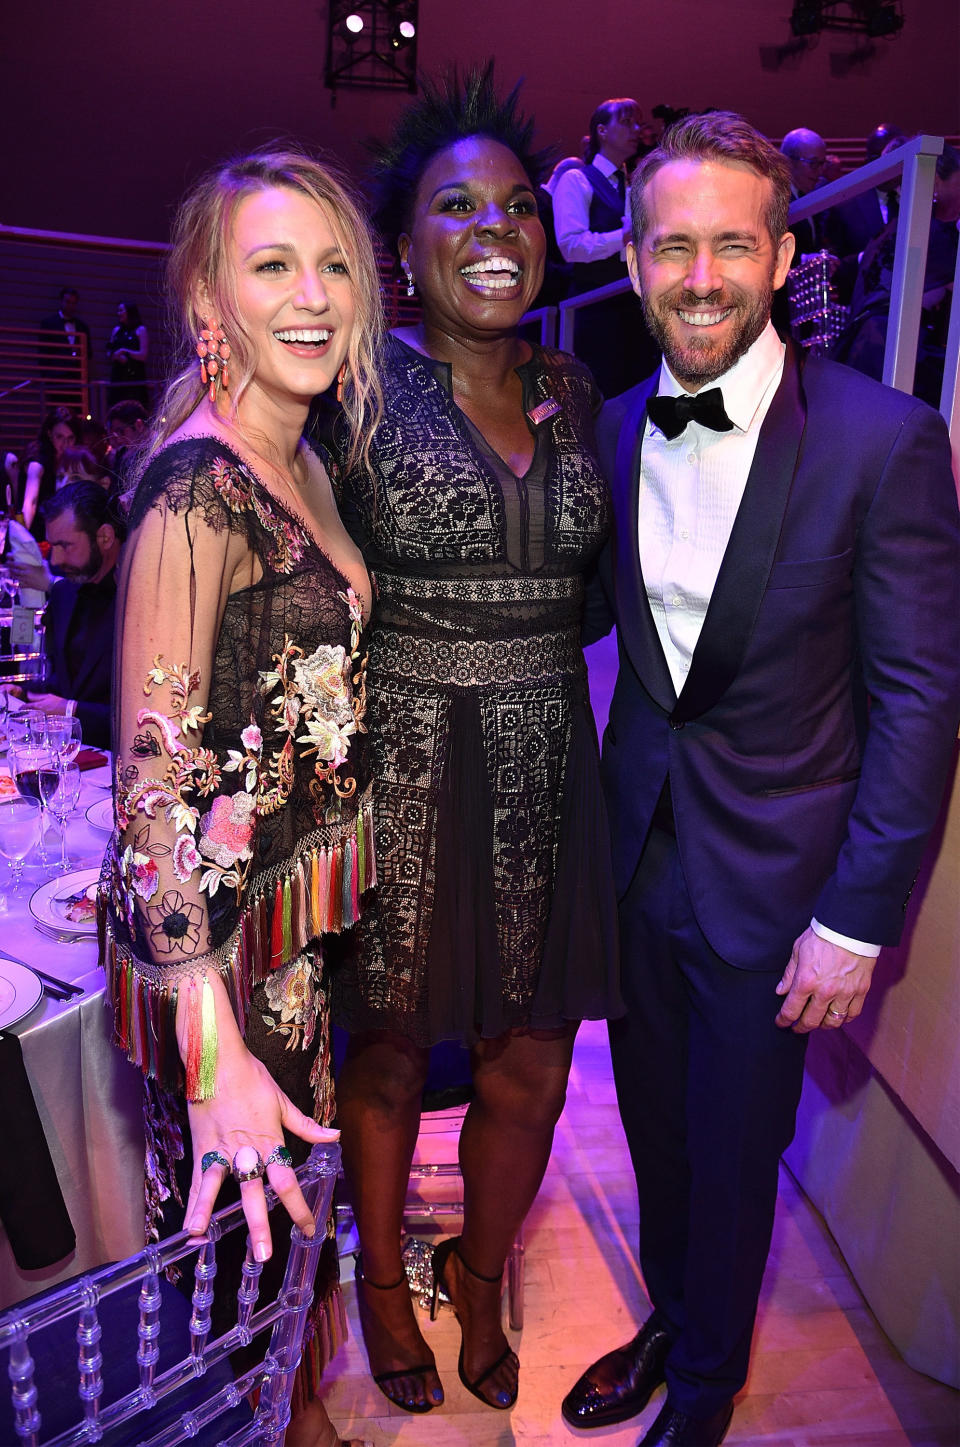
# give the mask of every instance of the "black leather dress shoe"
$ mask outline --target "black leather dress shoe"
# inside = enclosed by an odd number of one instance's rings
[[[664,1381],[664,1368],[672,1339],[653,1314],[630,1342],[599,1359],[583,1374],[562,1402],[562,1415],[569,1424],[580,1429],[598,1428],[622,1422],[642,1411],[655,1388]]]
[[[727,1433],[733,1414],[733,1403],[727,1403],[709,1418],[694,1417],[671,1406],[668,1399],[649,1430],[641,1439],[637,1447],[719,1447]]]

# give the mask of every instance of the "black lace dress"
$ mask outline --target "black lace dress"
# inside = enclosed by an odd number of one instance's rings
[[[118,633],[115,677],[116,827],[102,873],[103,955],[114,997],[116,1040],[147,1074],[147,1223],[152,1234],[178,1228],[175,1208],[190,1180],[183,1098],[202,1099],[211,1093],[213,1065],[202,1023],[204,977],[215,970],[225,982],[248,1046],[300,1108],[326,1125],[333,1116],[326,976],[319,936],[353,925],[374,870],[365,739],[361,601],[300,518],[286,511],[238,456],[217,439],[193,437],[168,446],[149,464],[132,500],[117,606]],[[332,1305],[336,1252],[328,1260],[313,1342],[317,1371],[340,1335],[339,1308]],[[198,1048],[182,1068],[172,1025],[181,993],[198,1019]],[[308,1147],[291,1137],[286,1142],[300,1161]]]
[[[390,337],[384,363],[385,415],[375,437],[371,471],[359,467],[339,480],[342,508],[378,588],[368,667],[378,890],[332,979],[334,1019],[351,1031],[374,1028],[399,1029],[418,1044],[495,1037],[509,1029],[559,1029],[566,1021],[622,1014],[609,842],[598,773],[598,752],[580,640],[584,574],[611,527],[608,491],[593,451],[593,419],[599,398],[588,372],[567,355],[538,350],[519,371],[536,444],[532,466],[520,480],[490,448],[453,401],[449,369]]]

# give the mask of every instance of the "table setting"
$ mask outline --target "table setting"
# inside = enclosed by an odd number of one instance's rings
[[[22,714],[8,719],[7,748],[0,756],[0,1109],[5,1114],[4,1150],[0,1159],[0,1309],[80,1272],[139,1250],[143,1243],[143,1169],[142,1078],[112,1043],[112,1016],[98,959],[95,895],[102,857],[112,828],[111,763],[105,752],[82,748],[78,729],[22,723]]]

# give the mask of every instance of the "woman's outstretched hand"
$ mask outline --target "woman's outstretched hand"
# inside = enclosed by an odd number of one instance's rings
[[[238,1152],[247,1147],[239,1166],[254,1165],[256,1152],[264,1163],[284,1142],[284,1130],[311,1143],[336,1142],[340,1132],[322,1126],[299,1110],[275,1082],[266,1067],[246,1049],[221,982],[212,979],[217,1010],[218,1046],[215,1093],[212,1098],[187,1105],[193,1150],[193,1172],[184,1225],[193,1236],[205,1233],[219,1192]],[[241,1197],[255,1259],[263,1262],[271,1255],[272,1245],[262,1178],[256,1177],[240,1183]],[[314,1235],[315,1221],[299,1187],[293,1167],[276,1160],[266,1166],[266,1176],[294,1222],[308,1236]],[[217,1152],[226,1164],[215,1162],[203,1169],[203,1159]]]

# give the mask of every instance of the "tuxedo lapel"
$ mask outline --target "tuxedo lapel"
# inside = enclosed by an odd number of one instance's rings
[[[717,702],[733,679],[742,663],[767,585],[798,460],[807,412],[796,354],[788,342],[782,379],[760,430],[756,452],[688,674],[671,720],[685,722],[700,716]]]
[[[675,705],[676,694],[649,605],[640,562],[638,538],[640,464],[648,397],[656,392],[659,373],[655,373],[636,393],[619,432],[613,468],[616,489],[615,510],[617,525],[615,582],[618,632],[635,669],[652,698],[668,713]]]

